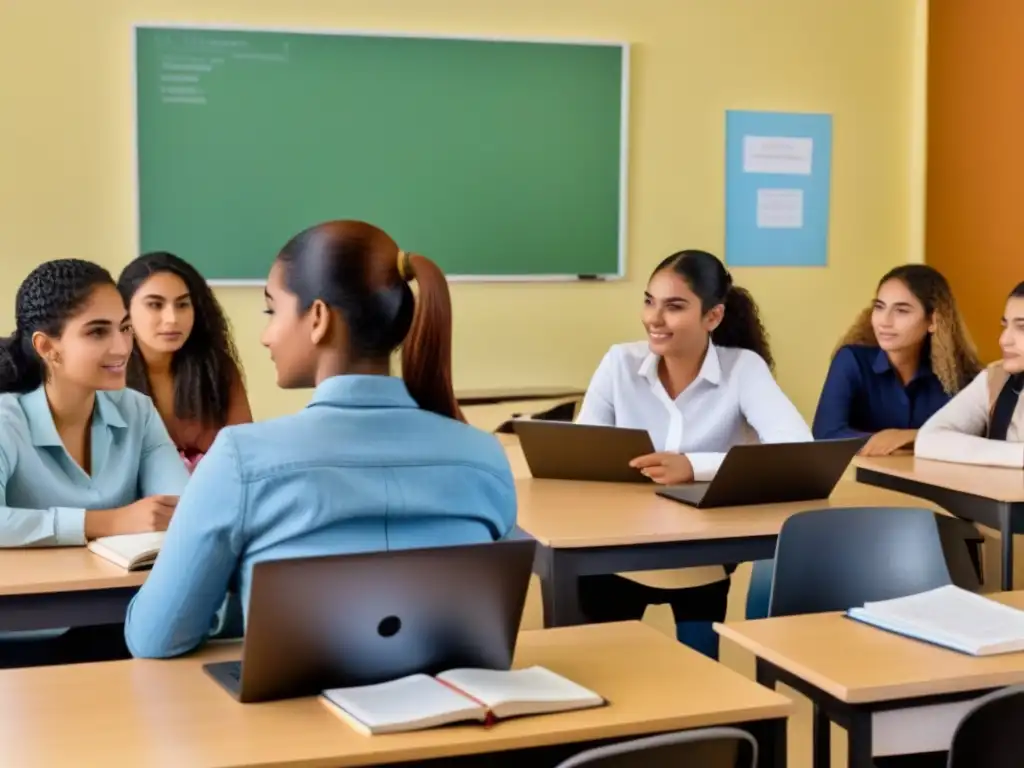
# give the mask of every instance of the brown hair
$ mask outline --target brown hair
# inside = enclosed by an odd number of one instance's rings
[[[346,323],[352,359],[387,360],[397,347],[402,346],[402,375],[411,396],[421,408],[453,419],[464,420],[453,391],[451,367],[452,312],[448,283],[441,269],[424,255],[404,253],[390,236],[372,224],[356,221],[333,221],[316,225],[295,236],[282,250],[278,258],[285,266],[285,284],[298,298],[303,312],[318,300],[338,310]],[[411,279],[418,284],[418,297],[408,285]]]
[[[948,395],[954,395],[967,385],[983,368],[948,283],[942,274],[930,266],[919,264],[906,264],[894,268],[885,274],[878,284],[878,288],[894,278],[902,282],[921,303],[927,316],[936,327],[930,338],[930,362],[932,370]],[[878,346],[871,322],[873,307],[869,306],[860,312],[855,321],[841,339],[835,351],[847,345]]]

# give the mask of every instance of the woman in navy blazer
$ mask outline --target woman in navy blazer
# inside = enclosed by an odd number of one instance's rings
[[[918,429],[981,371],[982,366],[946,279],[936,269],[920,263],[896,266],[881,278],[872,305],[864,309],[839,343],[823,387],[812,426],[815,439],[868,437],[859,454],[867,456],[885,456],[913,445]],[[774,560],[755,562],[747,602],[748,619],[767,617]]]

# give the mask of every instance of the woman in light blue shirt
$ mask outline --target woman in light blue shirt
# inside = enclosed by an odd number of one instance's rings
[[[422,256],[403,253],[385,232],[362,222],[340,221],[314,226],[287,243],[270,271],[265,296],[269,320],[262,339],[277,369],[277,384],[285,389],[316,387],[310,404],[300,413],[269,421],[223,428],[197,470],[179,504],[155,567],[130,607],[125,632],[130,651],[137,657],[173,657],[201,645],[230,584],[238,587],[246,607],[253,565],[261,560],[485,542],[502,538],[515,528],[516,506],[514,483],[504,450],[493,436],[464,424],[451,387],[451,310],[446,278],[436,265]],[[389,375],[389,357],[401,345],[403,380]],[[408,283],[415,278],[420,291],[415,299]]]
[[[125,388],[126,364],[133,344],[125,306],[108,271],[86,261],[69,259],[46,262],[35,269],[20,286],[15,300],[16,330],[0,344],[0,547],[30,547],[84,545],[89,538],[165,529],[189,477],[150,399]],[[65,659],[117,654],[116,633],[99,627],[65,632],[60,638],[61,649],[37,642],[25,644],[24,655]],[[0,646],[0,658],[23,655],[10,641]]]

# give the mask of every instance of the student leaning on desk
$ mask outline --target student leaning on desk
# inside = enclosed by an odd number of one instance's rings
[[[915,455],[923,458],[971,464],[1024,469],[1024,411],[1020,406],[1020,394],[1024,385],[1024,283],[1020,283],[1012,291],[1006,302],[1002,319],[1003,329],[999,339],[1003,360],[992,364],[976,376],[972,382],[930,419],[920,430],[915,445]]]
[[[945,276],[924,264],[907,264],[894,267],[880,279],[872,303],[860,312],[837,346],[821,393],[811,429],[816,439],[868,438],[860,455],[885,456],[913,446],[920,427],[983,369]],[[768,615],[774,564],[773,559],[754,562],[747,601],[747,619],[763,618]],[[962,530],[970,526],[953,518],[942,518],[938,525]]]
[[[0,341],[0,475],[0,547],[18,547],[84,545],[89,538],[165,529],[189,476],[148,396],[124,388],[126,364],[132,348],[131,330],[123,302],[110,275],[99,266],[81,260],[57,260],[40,265],[23,281],[16,294],[16,329],[13,335]],[[60,641],[65,647],[51,650],[53,657],[95,657],[124,655],[123,640],[110,634],[116,627],[85,627],[66,632]],[[8,642],[0,652],[9,657],[19,654]]]
[[[495,437],[465,424],[453,393],[451,377],[451,308],[447,283],[441,270],[425,257],[403,253],[387,234],[365,223],[338,220],[302,231],[285,246],[270,272],[265,292],[268,321],[262,340],[275,364],[279,387],[317,388],[307,409],[279,419],[222,429],[181,499],[152,573],[129,607],[125,637],[134,656],[169,657],[190,651],[202,642],[231,582],[239,584],[243,605],[247,605],[252,567],[260,560],[485,542],[500,539],[515,528],[516,491],[506,453]],[[403,380],[388,375],[390,355],[401,345]],[[408,283],[414,279],[419,287],[416,299]]]
[[[647,333],[647,341],[613,346],[593,376],[578,417],[579,423],[645,429],[658,452],[632,461],[654,482],[668,485],[711,480],[731,446],[750,441],[750,428],[762,443],[800,442],[813,440],[805,421],[772,377],[772,356],[756,304],[748,291],[733,285],[731,276],[715,256],[695,249],[670,255],[654,270],[644,294],[642,321]],[[711,623],[725,618],[730,580],[718,568],[713,583],[681,589],[681,584],[692,583],[692,571],[664,571],[580,578],[581,607],[591,621],[614,621],[639,618],[648,604],[669,603],[672,608],[680,641],[716,658],[719,644]]]

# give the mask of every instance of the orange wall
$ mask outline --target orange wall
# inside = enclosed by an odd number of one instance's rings
[[[998,358],[998,323],[1007,293],[1024,278],[1024,45],[1024,0],[932,0],[929,11],[928,50],[928,95],[925,259],[947,276],[985,361]]]

